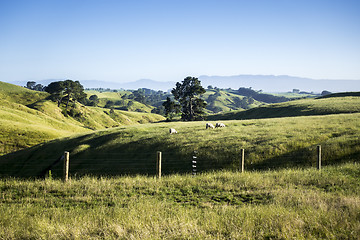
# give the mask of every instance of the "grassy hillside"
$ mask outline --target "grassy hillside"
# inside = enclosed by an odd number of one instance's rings
[[[360,92],[343,92],[341,93],[337,93],[326,95],[319,98],[327,98],[342,97],[360,97]]]
[[[66,117],[62,114],[61,110],[57,105],[50,101],[42,101],[31,104],[32,109],[25,106],[5,101],[0,101],[0,142],[2,143],[0,149],[0,155],[26,148],[55,138],[68,136],[77,133],[87,132],[96,129],[101,129],[133,124],[161,121],[163,117],[159,115],[148,113],[141,113],[121,111],[116,110],[112,113],[107,109],[92,107],[85,107],[81,105],[77,105],[77,115],[74,117]]]
[[[48,96],[48,93],[34,91],[21,87],[6,83],[0,82],[0,155],[12,152],[42,143],[50,139],[67,136],[77,132],[79,133],[88,131],[74,121],[68,120],[61,114],[61,110],[54,108],[55,104],[41,100]],[[40,101],[43,108],[47,108],[48,112],[46,113],[29,108],[25,105],[40,105]]]
[[[52,117],[41,112],[27,107],[23,105],[2,100],[0,104],[0,155],[12,152],[42,143],[55,138],[67,136],[77,133],[86,132],[87,130],[79,125],[76,121],[71,121],[64,118],[62,121],[61,118]],[[61,113],[59,116],[63,116]]]
[[[250,104],[243,104],[246,106],[240,106],[236,101],[236,99],[241,100],[243,100],[245,97],[223,90],[207,90],[203,97],[207,103],[208,104],[206,108],[208,111],[208,113],[221,112],[225,112],[233,110],[245,109],[256,107],[260,105],[265,104],[263,103],[255,100]]]
[[[221,120],[244,119],[274,118],[280,117],[299,116],[324,115],[328,114],[349,113],[356,113],[360,112],[360,97],[337,97],[335,98],[330,98],[308,99],[296,100],[288,102],[283,103],[273,104],[263,106],[256,108],[251,109],[244,111],[234,111],[226,113],[213,115],[208,116],[208,120]]]
[[[98,106],[101,107],[105,107],[107,102],[111,101],[115,103],[114,108],[117,109],[122,109],[126,108],[128,111],[139,112],[144,112],[151,113],[151,110],[155,108],[152,106],[146,105],[131,99],[123,99],[122,96],[126,94],[126,95],[130,95],[132,93],[128,91],[112,92],[103,92],[92,90],[85,91],[89,97],[92,95],[97,95],[99,99],[99,103]]]
[[[321,172],[314,169],[242,173],[222,171],[204,174],[193,177],[189,175],[163,177],[160,182],[152,177],[90,178],[73,179],[66,184],[59,180],[26,180],[4,179],[0,180],[0,239],[183,239],[357,239],[360,235],[360,164],[348,164],[339,166],[323,168]]]
[[[30,104],[45,98],[48,96],[48,93],[44,92],[33,91],[19,86],[3,82],[0,81],[0,103],[5,100],[6,101],[14,103],[17,103],[25,105]]]
[[[156,151],[163,151],[163,174],[178,172],[182,173],[191,172],[191,163],[193,151],[197,151],[197,165],[198,171],[204,171],[212,169],[237,169],[239,165],[240,149],[244,148],[246,152],[246,169],[262,169],[292,167],[305,167],[316,166],[316,146],[320,143],[323,147],[323,165],[335,164],[346,161],[360,161],[360,113],[357,114],[342,114],[323,116],[250,120],[238,121],[240,120],[224,121],[227,127],[219,129],[205,130],[205,122],[185,122],[163,123],[136,125],[115,128],[78,136],[54,140],[48,143],[1,157],[0,164],[0,174],[15,176],[43,176],[50,168],[55,176],[62,175],[62,163],[57,161],[64,151],[69,151],[71,158],[71,175],[93,174],[98,175],[141,174],[155,174]],[[179,134],[169,135],[168,131],[169,127],[175,127]]]
[[[61,109],[53,102],[46,99],[47,93],[34,91],[10,84],[0,82],[0,151],[0,155],[12,152],[32,146],[55,138],[68,136],[74,134],[87,132],[96,129],[101,129],[124,125],[152,122],[163,120],[163,116],[147,113],[140,113],[120,111],[116,110],[112,112],[108,109],[89,107],[77,104],[72,114],[74,115],[65,117]]]

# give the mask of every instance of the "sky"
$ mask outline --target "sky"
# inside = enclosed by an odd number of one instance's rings
[[[47,79],[98,80],[114,82],[129,82],[141,79],[151,79],[159,81],[181,81],[187,76],[209,75],[228,76],[243,74],[270,75],[287,75],[320,79],[353,79],[360,80],[360,1],[356,0],[180,0],[42,0],[0,0],[0,81],[38,81]]]

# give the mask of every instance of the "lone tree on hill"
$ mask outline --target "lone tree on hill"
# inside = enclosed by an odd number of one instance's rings
[[[45,91],[51,94],[52,99],[57,101],[59,107],[63,100],[67,101],[66,102],[66,104],[65,111],[66,111],[68,107],[71,100],[75,102],[76,101],[82,102],[86,97],[83,86],[81,85],[79,81],[65,80],[66,81],[51,82],[45,89]]]
[[[206,106],[206,102],[199,97],[207,91],[201,86],[200,82],[197,78],[191,77],[186,77],[181,83],[177,82],[176,87],[172,89],[172,93],[175,99],[179,101],[181,108],[182,115],[181,119],[185,121],[201,120],[203,119],[204,109]]]

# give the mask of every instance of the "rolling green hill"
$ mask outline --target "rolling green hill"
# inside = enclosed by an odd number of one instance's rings
[[[327,95],[320,97],[318,98],[327,98],[342,97],[360,97],[360,92],[342,92],[340,93],[335,93]]]
[[[323,115],[329,114],[350,113],[356,113],[360,112],[360,97],[339,97],[311,99],[304,99],[291,101],[289,102],[273,104],[262,106],[244,111],[234,111],[221,114],[212,115],[208,116],[208,120],[221,120],[244,119],[276,118],[279,117],[302,116]]]
[[[20,104],[13,103],[6,101],[0,101],[0,155],[26,148],[46,141],[50,139],[67,136],[76,133],[86,132],[88,130],[82,127],[74,121],[64,119],[62,120],[55,118]]]
[[[53,102],[46,99],[48,93],[34,91],[10,84],[0,82],[0,144],[0,155],[26,148],[55,138],[68,136],[74,134],[87,132],[92,130],[108,128],[116,126],[143,123],[160,121],[164,119],[162,116],[149,113],[141,113],[121,111],[115,110],[112,112],[108,109],[84,106],[80,104],[76,104],[74,111],[73,117],[63,115],[62,110]]]
[[[256,107],[265,104],[262,102],[260,102],[252,99],[250,103],[245,96],[241,96],[230,92],[225,90],[207,90],[203,97],[207,103],[207,105],[206,109],[209,114],[213,113],[222,112],[226,112],[234,110],[247,109]]]
[[[137,101],[130,99],[123,99],[122,96],[131,94],[132,93],[128,91],[112,92],[106,91],[108,92],[103,92],[92,90],[87,90],[86,92],[88,96],[94,95],[98,96],[99,100],[99,102],[98,106],[103,107],[105,107],[108,101],[112,101],[114,104],[114,108],[117,109],[121,110],[122,109],[126,109],[127,111],[151,113],[151,110],[155,108],[155,107],[141,103]]]
[[[3,82],[0,81],[0,101],[4,101],[5,100],[9,102],[22,104],[25,105],[30,104],[45,98],[50,95],[48,93],[44,92],[33,91],[19,86]]]
[[[15,176],[43,176],[50,168],[55,176],[59,176],[62,172],[62,163],[58,161],[65,150],[70,152],[70,166],[72,175],[92,174],[98,175],[141,174],[155,174],[156,151],[163,151],[163,174],[191,172],[191,163],[193,151],[197,151],[198,171],[204,171],[215,169],[238,169],[240,149],[244,148],[246,152],[246,169],[262,169],[292,167],[307,167],[316,165],[316,146],[320,143],[323,147],[323,161],[325,165],[338,163],[346,161],[359,161],[360,155],[360,113],[305,117],[223,121],[228,127],[216,129],[205,130],[205,122],[185,122],[161,123],[125,126],[54,140],[50,142],[1,157],[0,164],[0,174]],[[175,127],[179,134],[169,135],[168,131],[169,127]]]

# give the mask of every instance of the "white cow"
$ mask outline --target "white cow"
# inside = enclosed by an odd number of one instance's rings
[[[215,128],[219,128],[218,127],[220,128],[225,127],[225,124],[221,123],[216,123]]]
[[[174,134],[178,132],[173,128],[170,128],[169,131],[170,134]]]
[[[206,123],[206,129],[210,128],[213,129],[215,128],[213,124],[209,123]]]

